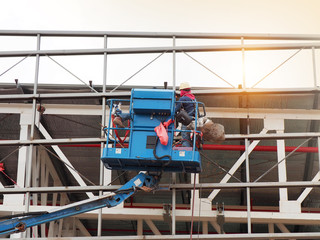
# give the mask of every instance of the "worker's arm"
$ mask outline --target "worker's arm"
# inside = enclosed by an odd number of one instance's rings
[[[183,108],[183,103],[184,101],[188,101],[190,98],[183,96],[184,97],[180,97],[180,98],[176,104],[175,111],[176,114],[179,110],[180,111],[181,108]]]

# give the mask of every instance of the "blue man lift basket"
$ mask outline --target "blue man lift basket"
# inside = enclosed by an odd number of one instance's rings
[[[130,127],[125,129],[130,132],[130,136],[128,144],[124,147],[118,143],[117,137],[111,138],[111,132],[120,130],[112,126],[111,119],[106,130],[107,143],[101,159],[106,168],[116,170],[156,171],[179,172],[190,172],[195,173],[201,171],[201,162],[200,155],[195,146],[195,140],[192,147],[173,147],[175,142],[174,137],[175,128],[173,123],[168,126],[168,145],[162,145],[158,139],[154,128],[162,122],[175,118],[175,91],[171,90],[143,89],[132,89],[131,94],[129,111],[131,118]],[[118,99],[112,99],[109,106],[113,106],[113,103],[122,101]],[[197,109],[199,104],[195,104]]]

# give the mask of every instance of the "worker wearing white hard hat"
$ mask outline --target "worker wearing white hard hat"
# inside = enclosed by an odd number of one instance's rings
[[[182,82],[179,87],[180,93],[180,97],[177,104],[176,105],[176,112],[179,112],[182,108],[186,111],[190,118],[194,118],[195,114],[195,107],[194,102],[196,101],[195,97],[191,92],[191,87],[189,83],[187,82]],[[190,147],[192,146],[191,137],[190,139],[190,134],[191,133],[182,131],[181,135],[182,137],[182,146],[185,147]],[[182,130],[187,130],[187,125],[182,125],[181,131]]]
[[[179,90],[191,89],[190,84],[187,82],[182,82],[180,85]]]

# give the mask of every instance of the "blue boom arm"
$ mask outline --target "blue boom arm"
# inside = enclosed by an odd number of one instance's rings
[[[141,189],[146,191],[150,190],[155,189],[159,180],[159,176],[151,176],[141,172],[120,188],[113,193],[92,199],[88,199],[83,201],[72,204],[67,205],[57,210],[54,210],[50,212],[45,212],[40,215],[34,216],[27,216],[27,214],[23,217],[18,218],[14,218],[0,222],[0,235],[8,233],[19,232],[24,231],[28,228],[37,225],[79,214],[101,208],[106,207],[110,208],[118,205],[129,197],[133,195],[136,191]]]

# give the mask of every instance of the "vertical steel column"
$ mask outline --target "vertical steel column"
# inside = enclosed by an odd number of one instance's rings
[[[278,167],[278,181],[281,182],[286,182],[287,180],[286,160],[281,160],[286,158],[285,151],[285,139],[279,140],[280,139],[276,140],[277,144],[277,149]],[[282,211],[281,205],[282,206],[281,202],[287,202],[288,200],[288,189],[286,188],[279,188],[280,207],[280,211]],[[282,134],[284,133],[284,129],[282,130],[278,130],[275,132]],[[281,121],[284,122],[284,120]],[[281,163],[279,162],[282,161]]]
[[[175,50],[171,53],[173,53],[173,90],[176,90],[176,52]],[[173,38],[173,49],[176,45],[176,39],[174,35]]]
[[[102,92],[105,93],[106,93],[106,89],[107,69],[107,52],[104,52],[104,58],[103,77],[103,87]],[[106,124],[106,96],[102,97],[102,111],[101,122],[102,126],[105,126]],[[99,237],[101,236],[102,228],[102,208],[99,209],[98,221],[98,225],[97,236]],[[104,182],[104,166],[101,160],[100,163],[100,185],[103,186]],[[104,35],[104,47],[106,50],[107,46],[107,35]],[[102,156],[105,143],[101,142],[101,156]],[[104,136],[104,132],[102,128],[101,133],[101,137],[103,138]],[[99,195],[100,197],[103,193],[103,191],[99,191]]]
[[[251,232],[251,211],[250,192],[250,187],[248,187],[246,188],[247,206],[247,222],[248,226],[247,226],[249,235]],[[245,142],[245,147],[246,165],[246,182],[250,183],[250,179],[249,162],[249,156],[248,149],[249,145],[249,141],[246,137]],[[249,125],[249,115],[247,118],[247,134],[251,133],[250,132]]]
[[[244,41],[244,37],[241,37],[242,53],[242,73],[243,89],[246,89],[245,72],[245,56]]]
[[[176,233],[176,189],[173,189],[172,192],[172,233],[170,234],[175,235]],[[173,51],[173,90],[176,90],[176,53],[177,52]],[[172,183],[175,184],[176,182],[176,173],[172,173]],[[173,37],[173,47],[177,46],[176,45],[176,39],[174,35]]]
[[[26,182],[25,184],[26,188],[30,187],[31,183],[32,160],[33,154],[33,144],[30,144],[29,149],[29,155],[27,160],[26,171]],[[30,133],[30,139],[33,140],[34,136],[35,123],[36,113],[36,99],[34,96],[33,100],[32,111],[32,119]],[[38,81],[39,73],[40,55],[38,54],[37,53],[36,58],[35,74],[34,85],[33,94],[36,95],[37,93]],[[29,212],[30,202],[30,192],[26,192],[25,205],[25,212]],[[37,34],[37,51],[41,50],[40,49],[40,44],[41,38],[40,34]],[[30,229],[28,229],[29,231],[26,231],[26,235],[29,236],[30,231]]]
[[[319,171],[320,173],[320,137],[318,137],[318,161],[319,167],[318,165]]]
[[[143,220],[142,219],[138,219],[137,222],[137,236],[142,236],[143,234]]]
[[[176,233],[176,189],[173,189],[172,192],[172,233],[170,234],[175,235]],[[176,184],[176,173],[172,173],[172,184]]]
[[[316,66],[315,50],[315,47],[312,47],[312,53],[313,67],[314,83],[314,88],[317,88],[317,84],[318,86],[317,81]]]

